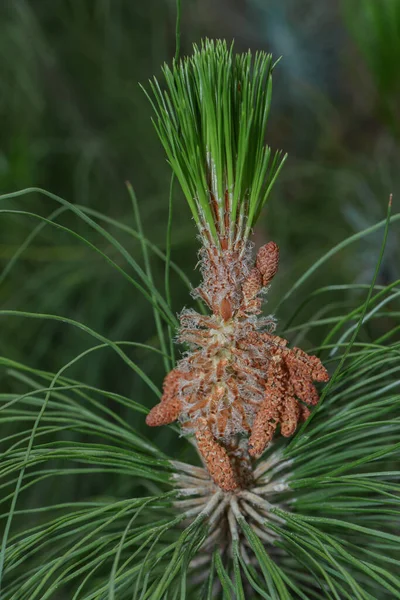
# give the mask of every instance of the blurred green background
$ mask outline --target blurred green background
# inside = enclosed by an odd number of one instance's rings
[[[281,268],[268,300],[270,311],[307,266],[342,239],[384,218],[389,194],[393,192],[396,213],[400,150],[400,2],[396,0],[351,0],[323,2],[315,0],[182,0],[182,54],[191,52],[191,44],[205,36],[235,39],[237,51],[260,48],[283,58],[275,71],[268,143],[289,153],[289,159],[254,235],[258,246],[273,238],[282,249]],[[73,202],[96,210],[134,227],[132,207],[124,182],[129,179],[137,194],[145,233],[154,244],[165,250],[170,171],[150,120],[151,110],[138,82],[145,84],[175,52],[175,2],[171,0],[12,0],[0,3],[0,192],[4,193],[38,185]],[[1,308],[63,315],[83,322],[110,339],[158,344],[152,310],[147,301],[97,254],[67,234],[46,226],[1,281]],[[11,317],[1,323],[0,353],[38,368],[55,371],[93,343],[85,335],[57,322],[27,321]],[[381,231],[337,255],[276,314],[283,324],[310,291],[323,285],[370,282],[381,242]],[[71,369],[71,377],[126,395],[151,407],[155,400],[143,382],[108,350],[85,358]],[[171,256],[195,284],[200,274],[195,269],[198,243],[185,201],[175,186]],[[28,216],[1,214],[0,258],[3,269],[38,222]],[[338,291],[309,305],[302,314],[327,316],[339,306],[357,306],[359,297]],[[35,194],[4,202],[1,208],[31,211],[48,217],[58,206],[50,200]],[[162,359],[142,349],[130,353],[142,369],[160,386],[164,372]],[[379,281],[386,284],[399,275],[399,243],[392,232]],[[56,219],[87,237],[122,265],[113,248],[70,213]],[[192,303],[188,291],[173,272],[171,280],[174,313]],[[108,225],[138,261],[142,261],[140,242]],[[163,292],[164,264],[158,257],[152,259],[153,277]],[[325,332],[314,329],[310,339],[300,340],[305,347],[319,342]],[[157,431],[154,439],[162,437],[168,434]]]

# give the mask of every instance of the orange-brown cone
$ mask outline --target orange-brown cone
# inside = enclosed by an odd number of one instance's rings
[[[181,410],[181,403],[178,397],[178,391],[181,374],[177,369],[173,369],[165,378],[163,384],[163,394],[160,403],[154,406],[146,418],[146,424],[151,427],[169,424],[177,419]]]
[[[181,409],[181,403],[179,399],[174,397],[161,401],[158,405],[154,406],[146,418],[146,424],[151,427],[164,425],[169,424],[175,421],[178,417],[180,413]]]
[[[265,245],[260,248],[257,254],[256,262],[256,266],[262,275],[263,279],[263,285],[265,286],[269,284],[275,275],[278,269],[279,261],[279,248],[276,243],[272,241]]]
[[[233,491],[239,487],[234,474],[227,452],[214,438],[211,431],[206,427],[200,427],[196,432],[196,439],[198,444],[198,448],[206,464],[208,470],[215,483],[222,489],[226,491]]]
[[[243,298],[247,301],[251,300],[257,296],[261,289],[262,285],[262,275],[257,268],[253,268],[250,272],[242,287]]]

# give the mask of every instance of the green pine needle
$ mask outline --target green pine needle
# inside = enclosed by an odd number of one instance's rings
[[[271,101],[273,64],[271,55],[258,51],[253,59],[251,53],[233,54],[233,44],[228,48],[225,41],[205,40],[200,47],[194,46],[194,55],[162,68],[167,87],[163,91],[156,77],[150,82],[152,97],[148,94],[156,115],[153,122],[167,155],[170,164],[179,181],[205,244],[213,243],[220,247],[222,239],[231,247],[238,241],[247,239],[267,199],[286,157],[279,152],[275,153],[264,143]]]
[[[93,341],[52,373],[38,368],[31,356],[27,365],[5,356],[0,359],[3,387],[0,396],[0,422],[2,437],[0,476],[3,538],[0,565],[1,597],[5,600],[52,600],[60,597],[75,600],[157,600],[188,597],[221,600],[232,598],[368,600],[400,598],[399,480],[400,420],[398,313],[399,281],[384,285],[349,285],[321,287],[303,301],[325,306],[324,318],[301,319],[303,304],[294,305],[289,333],[319,332],[321,343],[314,351],[332,371],[339,365],[320,405],[302,435],[287,442],[282,438],[270,452],[279,458],[270,468],[271,483],[277,485],[269,518],[257,525],[237,514],[237,537],[226,538],[231,550],[200,550],[208,535],[205,514],[194,515],[180,503],[191,497],[178,492],[175,483],[189,465],[177,461],[174,443],[163,453],[156,439],[146,439],[151,432],[141,429],[147,409],[137,386],[132,398],[77,379],[73,369],[82,362],[98,366],[101,353],[120,359],[128,376],[130,372],[159,397],[158,388],[128,353],[132,349],[149,352],[163,362],[162,349],[135,341],[115,341],[85,324],[65,316],[8,309],[0,311],[4,322],[53,321]],[[379,265],[381,261],[389,223],[398,225],[399,215],[390,216],[390,206],[387,219],[338,244],[293,284],[295,291],[343,248],[386,226]],[[156,249],[139,233],[92,210],[74,206],[76,216],[92,229],[99,221],[134,237],[153,253]],[[162,302],[147,272],[139,269],[120,241],[99,226],[97,230],[132,265],[154,306]],[[328,299],[341,290],[347,295],[363,293],[345,310]],[[108,259],[107,268],[122,275],[123,267]],[[6,269],[5,281],[17,264],[18,253]],[[49,196],[63,207],[72,211],[70,204],[54,195]],[[264,539],[272,533],[279,537],[274,544]],[[349,341],[359,327],[357,341],[349,347]],[[51,218],[39,222],[52,227]],[[30,235],[20,248],[25,248],[32,239]],[[83,244],[97,254],[96,246]],[[167,261],[167,257],[158,251],[157,256]],[[140,291],[134,279],[131,288]],[[26,210],[17,212],[26,219]],[[190,460],[189,454],[177,457]]]

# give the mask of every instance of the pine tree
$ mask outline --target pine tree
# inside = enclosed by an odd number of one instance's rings
[[[11,203],[28,194],[43,194],[69,211],[110,246],[115,254],[101,249],[87,237],[56,221],[19,208],[4,208],[40,220],[24,247],[47,225],[74,237],[104,259],[153,305],[159,342],[154,346],[110,339],[70,317],[1,309],[2,318],[52,320],[85,334],[94,343],[53,374],[5,357],[0,359],[11,390],[1,394],[0,425],[16,427],[4,436],[1,468],[4,529],[0,565],[1,596],[5,599],[28,600],[51,598],[138,600],[174,598],[359,599],[366,600],[400,598],[398,517],[399,513],[399,347],[395,325],[373,340],[365,334],[370,322],[397,315],[398,281],[384,287],[375,285],[390,225],[400,219],[389,207],[387,219],[341,242],[306,271],[281,300],[297,297],[293,319],[275,335],[276,318],[262,316],[261,299],[278,269],[278,246],[271,241],[253,254],[251,233],[284,160],[263,144],[271,95],[272,58],[262,53],[238,55],[223,42],[206,41],[191,57],[164,68],[166,91],[154,80],[152,87],[155,123],[173,169],[186,196],[200,234],[203,283],[194,291],[178,266],[144,237],[137,203],[131,188],[137,228],[122,225],[89,208],[77,206],[36,187],[0,197]],[[365,298],[352,311],[335,312],[332,318],[299,319],[304,303],[316,299],[328,304],[336,287],[317,289],[311,298],[301,298],[301,285],[344,248],[380,229],[385,229],[380,256]],[[161,401],[149,414],[140,401],[70,378],[71,366],[105,349],[119,357]],[[184,310],[178,323],[168,299],[153,284],[150,255],[161,257],[192,290],[200,311]],[[47,504],[43,485],[49,480],[54,488],[74,474],[83,486],[93,472],[113,478],[108,488],[83,500]],[[172,425],[174,440],[183,430],[188,457],[178,461],[155,444],[149,427],[145,436],[139,426],[146,414],[149,426],[180,420],[180,432]],[[163,393],[129,355],[130,346],[156,353],[168,372]],[[330,328],[317,347],[306,353],[285,341],[298,331],[318,330],[322,324]],[[141,268],[125,245],[122,231],[141,241],[145,268]],[[175,367],[169,344],[176,330],[187,351]],[[28,504],[37,489],[41,494],[39,507]],[[121,416],[121,408],[136,416],[135,422]],[[313,382],[325,382],[319,398]],[[118,228],[113,236],[107,226]]]

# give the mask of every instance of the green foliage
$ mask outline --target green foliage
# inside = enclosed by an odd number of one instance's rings
[[[364,286],[350,310],[331,300],[332,294],[359,292],[359,287],[318,289],[306,301],[316,307],[327,306],[325,316],[301,321],[302,307],[293,314],[287,336],[314,330],[322,342],[314,349],[334,374],[321,403],[304,429],[288,442],[281,440],[277,446],[282,458],[270,468],[272,485],[284,478],[290,489],[276,490],[272,500],[271,518],[256,531],[239,513],[237,517],[240,534],[246,541],[248,561],[234,539],[231,553],[216,548],[208,564],[190,562],[201,554],[201,546],[207,535],[207,515],[192,518],[189,511],[175,508],[173,502],[180,500],[173,475],[186,466],[171,462],[175,446],[163,451],[141,426],[147,410],[140,400],[74,379],[73,370],[80,361],[96,362],[99,352],[117,356],[127,370],[139,376],[157,398],[158,390],[127,352],[136,342],[118,342],[73,319],[23,311],[0,310],[1,319],[17,319],[21,324],[32,319],[55,320],[65,328],[79,328],[93,343],[53,373],[2,356],[1,369],[11,391],[1,393],[0,424],[3,432],[1,469],[3,542],[0,566],[2,599],[135,599],[192,598],[340,599],[383,600],[400,597],[400,543],[396,531],[399,520],[399,420],[400,396],[398,386],[400,347],[396,334],[399,310],[400,281],[385,286]],[[386,225],[383,221],[336,246],[293,285],[293,293],[300,294],[307,280],[333,261],[341,251]],[[134,270],[144,289],[128,279],[136,294],[144,292],[160,315],[169,315],[146,271]],[[115,236],[108,234],[108,242],[122,253],[122,264],[108,261],[109,268],[122,274],[132,261]],[[52,198],[70,210],[76,210],[87,226],[98,228],[99,215],[89,215],[52,194]],[[280,536],[272,547],[259,535],[273,531]],[[190,445],[185,440],[182,458],[192,463]],[[132,229],[149,252],[154,250],[142,234]],[[155,346],[147,348],[163,364],[164,356]],[[399,215],[391,216],[392,228],[398,228]],[[379,324],[379,335],[374,335],[373,326]]]
[[[165,23],[175,20],[174,7],[165,1],[154,0],[144,3],[128,3],[123,0],[84,0],[76,5],[68,0],[35,2],[19,0],[0,4],[0,116],[2,132],[0,154],[0,193],[39,184],[87,210],[95,210],[107,220],[98,221],[108,231],[117,235],[137,263],[145,270],[139,238],[132,235],[132,207],[129,203],[125,180],[132,181],[145,206],[141,210],[142,226],[156,251],[149,250],[153,278],[158,282],[164,277],[165,232],[163,224],[169,214],[164,191],[169,182],[169,170],[150,122],[150,107],[138,84],[155,71],[168,53],[169,40],[165,33]],[[109,268],[107,262],[77,238],[52,226],[43,226],[20,253],[19,248],[40,223],[35,216],[1,213],[0,268],[4,268],[17,251],[19,262],[0,283],[2,307],[74,316],[117,340],[135,340],[160,346],[152,306],[144,297],[133,297],[128,280]],[[3,323],[0,339],[0,351],[18,360],[24,360],[28,348],[31,362],[53,371],[82,349],[82,339],[75,333],[60,329],[58,322],[31,321],[22,328],[12,319]],[[89,232],[70,210],[62,210],[53,216],[57,208],[48,198],[33,195],[18,208],[37,213],[81,234],[118,263],[118,252],[93,230]],[[128,394],[133,384],[144,395],[139,383],[117,371],[118,361],[101,352],[97,362],[78,363],[76,374],[95,384]],[[185,228],[179,221],[168,252],[185,255],[179,266],[185,278],[192,277],[194,249],[190,223]],[[152,353],[135,350],[135,357],[158,386],[166,369],[154,359]],[[179,277],[170,293],[174,315],[186,300],[187,286]],[[188,213],[184,199],[175,193],[175,207]]]
[[[398,75],[398,66],[400,59],[400,2],[396,0],[349,0],[342,3],[345,16],[349,27],[355,38],[372,74],[377,94],[377,101],[383,110],[393,131],[400,136],[400,127],[398,106],[400,91],[400,83]]]
[[[206,40],[199,49],[195,44],[193,56],[163,67],[167,88],[163,92],[156,78],[150,82],[153,99],[149,97],[156,114],[155,127],[166,152],[171,166],[179,181],[201,234],[205,238],[205,231],[210,232],[216,243],[219,236],[233,240],[235,236],[246,239],[250,234],[283,163],[280,151],[274,154],[264,141],[271,101],[272,83],[272,56],[262,52],[257,52],[253,61],[250,51],[245,54],[233,54],[233,44],[229,49],[225,41]]]

